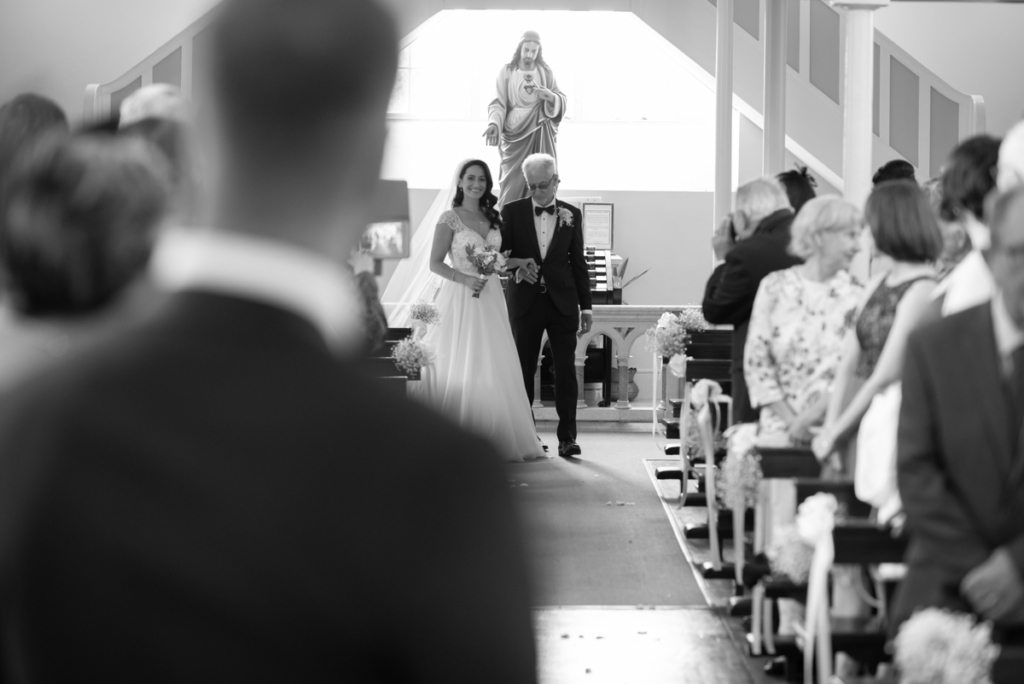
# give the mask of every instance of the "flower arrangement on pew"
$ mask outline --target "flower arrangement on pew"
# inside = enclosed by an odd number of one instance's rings
[[[412,320],[419,321],[428,326],[437,323],[440,319],[440,312],[435,304],[426,302],[421,300],[417,302],[410,307],[410,316]]]
[[[735,510],[754,506],[757,502],[760,483],[763,478],[760,463],[760,458],[756,451],[756,445],[758,425],[754,423],[735,424],[724,433],[728,444],[726,457],[721,465],[718,493],[723,507]]]
[[[822,535],[831,532],[832,527],[827,521],[835,519],[839,507],[835,495],[820,492],[810,497],[800,504],[795,522],[776,529],[772,537],[772,543],[766,552],[773,573],[786,576],[796,584],[801,585],[807,582],[811,568],[815,548]]]
[[[421,369],[432,364],[436,357],[434,349],[428,344],[411,336],[402,340],[395,345],[393,352],[393,359],[397,367],[407,374],[411,379],[418,379]]]
[[[647,330],[645,334],[647,348],[662,357],[670,359],[669,368],[676,377],[685,378],[686,356],[686,347],[690,340],[690,332],[698,332],[708,329],[709,325],[699,309],[687,308],[676,314],[665,312],[654,327]]]
[[[917,612],[901,627],[895,639],[895,663],[900,673],[900,684],[991,684],[991,671],[1000,649],[991,642],[991,625],[987,623],[977,624],[972,616],[935,608],[928,608]]]

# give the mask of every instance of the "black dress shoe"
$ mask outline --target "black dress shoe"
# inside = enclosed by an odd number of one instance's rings
[[[573,456],[580,455],[582,452],[578,444],[574,441],[567,441],[563,442],[560,442],[558,450],[559,456],[566,458]]]
[[[538,440],[544,452],[546,453],[550,450],[547,444],[543,442],[543,441],[538,435]]]

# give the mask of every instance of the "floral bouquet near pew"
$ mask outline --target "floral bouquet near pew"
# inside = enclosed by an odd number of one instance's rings
[[[727,455],[722,463],[719,478],[718,494],[724,507],[735,510],[742,510],[757,504],[759,486],[763,476],[760,464],[760,458],[755,451],[758,426],[755,422],[734,425],[724,433],[728,443]]]
[[[426,325],[431,325],[437,323],[440,318],[440,312],[435,304],[426,302],[421,300],[410,306],[410,316],[412,320],[419,321]]]
[[[833,494],[819,493],[808,498],[799,505],[795,523],[781,527],[774,531],[772,543],[766,552],[773,573],[784,575],[797,584],[805,584],[808,579],[815,547],[822,535],[831,533],[839,506],[836,498]]]
[[[977,624],[972,616],[935,608],[928,608],[917,612],[901,627],[895,639],[895,663],[900,673],[900,684],[990,684],[992,666],[999,654],[999,647],[991,643],[991,624]]]
[[[698,309],[684,309],[678,314],[666,312],[662,315],[655,327],[649,329],[645,332],[647,348],[664,358],[669,358],[669,369],[678,377],[685,377],[686,347],[690,340],[690,332],[697,332],[705,330],[709,327]]]
[[[393,352],[393,359],[397,367],[407,374],[411,378],[417,377],[423,367],[431,365],[437,356],[431,346],[410,336],[402,340],[395,345]]]
[[[498,250],[491,247],[475,247],[471,245],[466,245],[466,252],[470,262],[477,268],[479,274],[484,278],[506,269],[506,256]],[[480,298],[480,292],[474,292],[473,297]]]

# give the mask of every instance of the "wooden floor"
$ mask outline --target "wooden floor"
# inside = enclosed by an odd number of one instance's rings
[[[536,613],[540,677],[542,684],[738,684],[745,684],[763,681],[751,669],[751,665],[736,647],[728,628],[715,609],[659,607],[646,609],[614,607],[539,608]]]

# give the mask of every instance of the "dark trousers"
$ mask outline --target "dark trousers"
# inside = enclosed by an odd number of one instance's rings
[[[559,418],[557,433],[559,442],[576,441],[576,409],[578,393],[575,360],[575,351],[579,326],[579,314],[568,316],[560,312],[547,294],[538,294],[529,310],[522,316],[510,320],[528,397],[532,406],[534,399],[534,381],[543,334],[546,330],[552,349],[555,384],[556,411]]]
[[[742,369],[735,370],[731,373],[732,385],[733,413],[733,423],[757,422],[759,418],[759,411],[754,409],[751,405]]]

